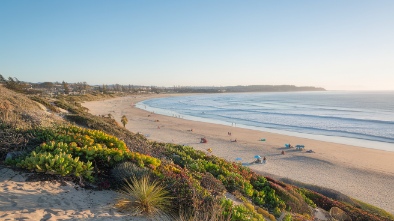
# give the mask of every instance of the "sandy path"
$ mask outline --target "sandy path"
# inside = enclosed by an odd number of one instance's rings
[[[150,113],[132,106],[137,102],[148,98],[170,96],[175,95],[139,95],[100,101],[87,102],[83,105],[89,109],[91,114],[100,115],[112,114],[118,122],[122,115],[126,115],[129,121],[126,128],[133,132],[139,132],[145,135],[150,139],[161,142],[169,142],[188,145],[200,150],[206,151],[209,147],[214,151],[211,153],[231,161],[238,157],[242,158],[244,163],[253,161],[253,155],[267,156],[267,163],[249,166],[259,172],[288,178],[307,183],[334,189],[355,198],[380,207],[394,214],[394,152],[383,151],[333,143],[264,132],[228,126],[192,121]],[[285,143],[298,144],[304,144],[306,150],[313,149],[316,153],[310,153],[283,148]],[[209,143],[203,144],[199,143],[201,137],[206,137]],[[238,142],[229,141],[236,138]],[[258,141],[264,137],[266,141]],[[285,155],[280,154],[285,149]],[[232,133],[230,137],[227,132]]]

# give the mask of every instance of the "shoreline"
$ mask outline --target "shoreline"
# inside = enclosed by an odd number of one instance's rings
[[[195,121],[152,113],[135,107],[136,103],[147,99],[172,96],[181,96],[186,94],[159,94],[157,95],[140,95],[116,98],[108,100],[87,102],[82,104],[94,115],[105,115],[110,113],[119,122],[122,115],[126,115],[129,121],[125,128],[135,133],[139,132],[151,140],[167,143],[172,143],[191,146],[196,149],[207,152],[208,147],[212,149],[212,154],[233,162],[238,157],[242,158],[243,163],[252,162],[254,155],[267,156],[267,163],[250,165],[249,167],[258,173],[267,174],[272,174],[277,177],[286,178],[305,183],[332,189],[339,191],[349,196],[379,207],[394,214],[394,189],[392,185],[394,181],[394,152],[359,147],[285,135],[217,124]],[[285,143],[298,144],[304,144],[306,150],[313,149],[314,153],[283,148]],[[209,143],[203,144],[199,142],[201,137],[206,137]],[[237,143],[229,141],[237,138]],[[263,137],[267,141],[258,141]],[[284,155],[280,154],[283,149]],[[231,136],[227,134],[231,131]]]
[[[273,128],[269,128],[253,126],[239,124],[235,127],[254,130],[271,133],[284,135],[315,140],[328,142],[347,145],[365,148],[394,152],[394,143],[391,143],[364,139],[366,140],[356,138],[348,137],[342,136],[344,137],[318,134],[307,133],[303,133],[292,131],[281,130]],[[185,115],[180,115],[182,119],[193,121],[208,123],[218,124],[226,126],[230,126],[230,122],[200,117]],[[138,108],[150,112],[171,117],[170,113],[173,112],[168,110],[148,106],[143,103],[146,100],[144,100],[137,103],[136,106]]]

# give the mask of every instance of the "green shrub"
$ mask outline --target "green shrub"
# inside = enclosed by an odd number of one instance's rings
[[[292,218],[291,214],[287,213],[282,220],[283,221],[292,221]]]
[[[203,188],[198,180],[192,176],[192,174],[187,170],[177,165],[166,163],[159,166],[156,171],[158,175],[172,195],[177,197],[173,201],[173,205],[175,209],[182,211],[187,214],[194,213],[199,213],[203,210],[211,205],[213,198],[206,189]]]
[[[53,129],[50,128],[39,130],[36,134],[39,140],[47,140],[36,148],[32,154],[19,162],[17,166],[40,172],[47,172],[59,174],[64,176],[69,175],[82,176],[92,181],[92,169],[91,162],[95,162],[97,166],[102,168],[111,167],[124,160],[129,160],[135,163],[138,163],[140,167],[148,166],[153,169],[160,165],[161,161],[155,158],[134,152],[130,152],[124,142],[115,137],[96,130],[83,129],[75,126],[64,126]]]
[[[253,210],[249,210],[248,208],[243,205],[238,205],[233,207],[233,210],[231,218],[232,221],[244,221],[248,220],[263,221],[265,220],[263,216],[254,211],[254,207]]]
[[[317,207],[315,203],[305,195],[305,189],[303,188],[298,188],[297,191],[303,198],[306,203],[310,206],[314,208],[316,208]]]
[[[176,221],[230,221],[232,213],[233,205],[231,200],[228,200],[224,198],[223,198],[219,200],[216,200],[218,199],[213,200],[211,204],[205,204],[203,208],[198,208],[192,211],[182,210],[180,212],[179,217]]]
[[[209,173],[205,173],[202,177],[201,181],[201,185],[209,191],[214,195],[222,195],[225,193],[226,189],[222,183],[211,174]]]
[[[138,179],[142,178],[141,177],[149,175],[150,172],[149,169],[145,168],[138,167],[138,166],[130,162],[126,162],[128,161],[116,165],[111,171],[111,174],[115,181],[116,182],[122,183],[125,179],[128,179],[132,177],[136,177]]]
[[[92,164],[90,161],[84,162],[79,161],[79,157],[73,158],[71,154],[68,154],[63,152],[59,152],[54,155],[48,152],[44,152],[36,153],[34,150],[31,155],[20,161],[17,165],[19,167],[24,168],[38,172],[44,172],[56,174],[59,174],[63,176],[70,175],[74,175],[78,177],[82,176],[90,180],[94,179],[92,176],[93,170]]]
[[[256,174],[245,167],[232,163],[226,161],[220,158],[213,156],[206,156],[203,152],[194,150],[193,148],[186,146],[166,144],[165,147],[167,151],[167,157],[173,159],[176,164],[189,169],[194,172],[209,172],[216,178],[221,181],[228,191],[231,192],[239,191],[246,197],[252,198],[253,203],[260,206],[265,206],[272,209],[279,206],[283,207],[284,202],[279,199],[265,178]]]
[[[264,208],[258,208],[257,211],[257,213],[264,215],[263,216],[268,218],[272,221],[276,221],[276,220],[275,216],[274,216],[268,212],[269,211],[262,209]]]
[[[244,206],[250,211],[255,211],[254,205],[248,202],[247,202],[243,204],[245,205]]]

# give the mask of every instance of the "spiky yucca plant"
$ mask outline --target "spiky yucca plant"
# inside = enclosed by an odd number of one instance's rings
[[[168,193],[159,183],[155,181],[151,182],[148,176],[143,176],[142,178],[138,179],[135,177],[125,180],[126,182],[124,186],[119,190],[120,194],[115,205],[120,211],[129,212],[133,215],[142,215],[154,217],[167,216],[171,203],[171,198]]]

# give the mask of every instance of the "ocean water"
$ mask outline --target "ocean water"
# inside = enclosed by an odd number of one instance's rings
[[[193,120],[216,123],[284,134],[352,145],[394,151],[394,91],[384,92],[359,92],[325,91],[323,92],[291,92],[269,93],[243,93],[221,94],[211,94],[171,97],[146,100],[137,104],[137,107],[161,114]]]

